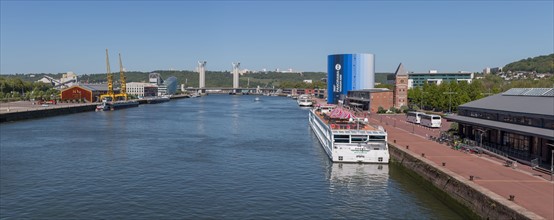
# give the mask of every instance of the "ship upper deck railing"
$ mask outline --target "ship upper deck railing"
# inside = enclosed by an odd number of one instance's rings
[[[314,111],[315,115],[319,117],[324,123],[328,125],[334,130],[358,130],[375,131],[380,130],[371,125],[365,119],[355,117],[351,117],[346,119],[336,118],[332,118],[329,113],[322,112],[320,109],[316,108]],[[350,116],[354,116],[353,112]]]

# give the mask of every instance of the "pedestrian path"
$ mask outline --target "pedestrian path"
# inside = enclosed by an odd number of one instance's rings
[[[426,139],[425,136],[439,132],[435,130],[429,130],[429,133],[425,133],[424,130],[417,130],[413,127],[405,125],[404,121],[398,119],[393,117],[382,117],[376,116],[371,116],[371,122],[378,124],[384,127],[388,134],[388,141],[402,147],[414,155],[425,155],[425,158],[439,166],[446,165],[443,167],[464,178],[468,179],[473,178],[472,182],[507,200],[510,198],[510,195],[515,196],[512,202],[530,211],[547,219],[554,219],[554,183],[550,181],[550,177],[532,170],[530,167],[521,164],[515,168],[504,166],[503,162],[491,157],[484,155],[479,155],[452,149],[445,145]]]

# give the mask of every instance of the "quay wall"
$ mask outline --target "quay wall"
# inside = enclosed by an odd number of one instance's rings
[[[91,111],[95,111],[97,104],[89,104],[85,105],[60,107],[40,109],[33,109],[25,111],[8,112],[0,114],[0,123],[4,123],[6,122],[23,120],[40,118],[70,114]]]
[[[473,219],[477,218],[486,219],[543,219],[543,218],[506,199],[470,181],[468,177],[462,177],[451,171],[435,164],[421,155],[416,155],[394,144],[389,143],[389,150],[391,157],[391,162],[399,164],[402,167],[412,176],[420,181],[422,186],[429,188],[431,192],[446,204],[452,205],[454,210],[467,210],[461,213],[466,218]]]

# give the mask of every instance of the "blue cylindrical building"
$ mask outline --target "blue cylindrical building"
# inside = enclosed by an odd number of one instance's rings
[[[369,89],[374,88],[375,77],[374,56],[373,54],[335,54],[328,56],[328,78],[327,82],[328,100],[328,104],[337,104],[338,100],[340,100],[341,95],[347,95],[347,92],[353,90]]]

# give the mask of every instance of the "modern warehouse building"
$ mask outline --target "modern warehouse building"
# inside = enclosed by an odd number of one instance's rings
[[[328,93],[327,100],[328,104],[337,104],[339,100],[344,100],[348,93],[348,91],[357,90],[370,89],[374,88],[375,76],[374,54],[335,54],[328,56],[328,78],[327,89]]]
[[[495,152],[499,152],[519,161],[549,168],[552,160],[554,147],[554,88],[513,88],[503,93],[491,96],[458,106],[458,115],[446,116],[447,120],[457,122],[459,126],[459,135],[463,138],[474,140],[485,148]]]

